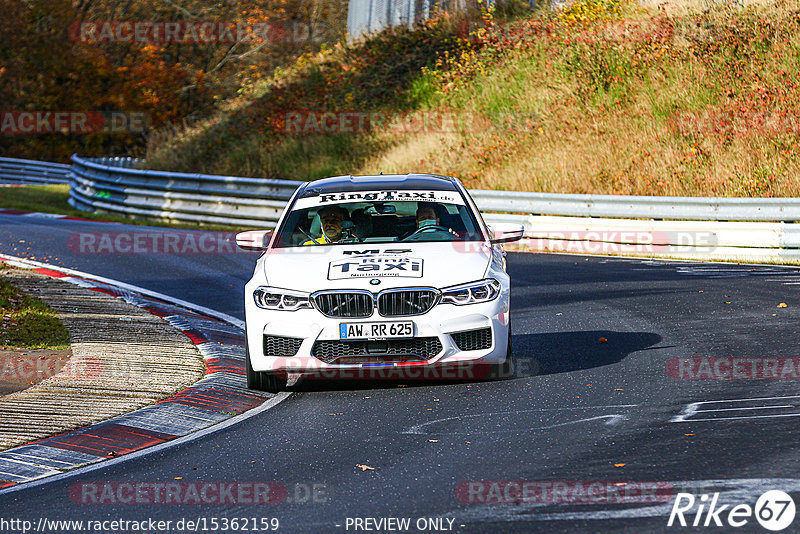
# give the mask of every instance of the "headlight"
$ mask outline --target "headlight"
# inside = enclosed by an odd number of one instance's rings
[[[254,292],[254,299],[257,306],[261,308],[273,310],[295,311],[299,309],[312,307],[309,300],[309,294],[298,291],[269,287],[259,287]]]
[[[496,279],[485,279],[483,280],[449,287],[442,290],[442,297],[441,302],[459,305],[471,304],[491,301],[497,297],[500,293],[501,285]]]

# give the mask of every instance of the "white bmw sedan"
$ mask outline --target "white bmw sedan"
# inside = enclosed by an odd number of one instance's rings
[[[264,250],[245,289],[248,388],[276,392],[286,387],[288,375],[305,374],[326,377],[355,377],[354,372],[394,370],[398,378],[426,378],[428,369],[477,363],[508,372],[511,367],[510,284],[501,243],[521,239],[522,225],[487,226],[471,197],[458,179],[424,174],[351,176],[328,178],[302,184],[288,203],[273,233],[254,231],[237,235],[237,243],[244,248]]]

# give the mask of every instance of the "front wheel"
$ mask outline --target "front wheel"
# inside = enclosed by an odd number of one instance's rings
[[[257,371],[253,370],[250,359],[249,347],[246,343],[246,370],[247,388],[254,390],[265,391],[271,393],[278,393],[287,387],[287,379],[279,377],[275,373],[267,371]]]

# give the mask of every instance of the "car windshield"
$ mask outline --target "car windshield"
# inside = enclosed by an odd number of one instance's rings
[[[273,244],[277,248],[362,243],[430,242],[443,241],[479,241],[483,239],[477,221],[458,193],[451,192],[446,199],[432,197],[444,196],[427,193],[431,198],[424,200],[384,200],[386,194],[378,195],[382,200],[337,201],[328,203],[320,202],[318,197],[299,200],[292,211],[285,219]],[[342,195],[349,197],[370,198],[370,193]]]

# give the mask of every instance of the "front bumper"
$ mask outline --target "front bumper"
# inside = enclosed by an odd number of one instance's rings
[[[489,302],[459,306],[451,304],[439,304],[426,314],[408,317],[384,318],[375,313],[372,317],[356,319],[336,319],[326,317],[315,309],[305,309],[294,311],[273,311],[257,307],[250,296],[256,285],[248,284],[246,290],[246,323],[248,347],[252,369],[256,371],[312,373],[318,371],[389,367],[425,367],[467,363],[493,364],[502,362],[506,359],[509,321],[509,306],[508,291],[502,291],[498,298]],[[407,343],[398,343],[396,352],[421,352],[415,349],[404,350],[403,345],[421,347],[421,339],[427,339],[426,350],[421,358],[410,358],[405,361],[388,353],[373,352],[360,363],[337,363],[329,351],[320,351],[321,346],[334,347],[340,342],[340,323],[405,321],[414,322],[414,337]],[[276,338],[289,338],[291,356],[276,356],[265,352],[265,336]],[[488,329],[491,333],[491,342],[475,344],[471,346],[455,334]],[[463,348],[486,347],[473,350],[460,350],[459,343]],[[434,346],[440,350],[430,350]],[[354,360],[343,358],[349,362]]]

